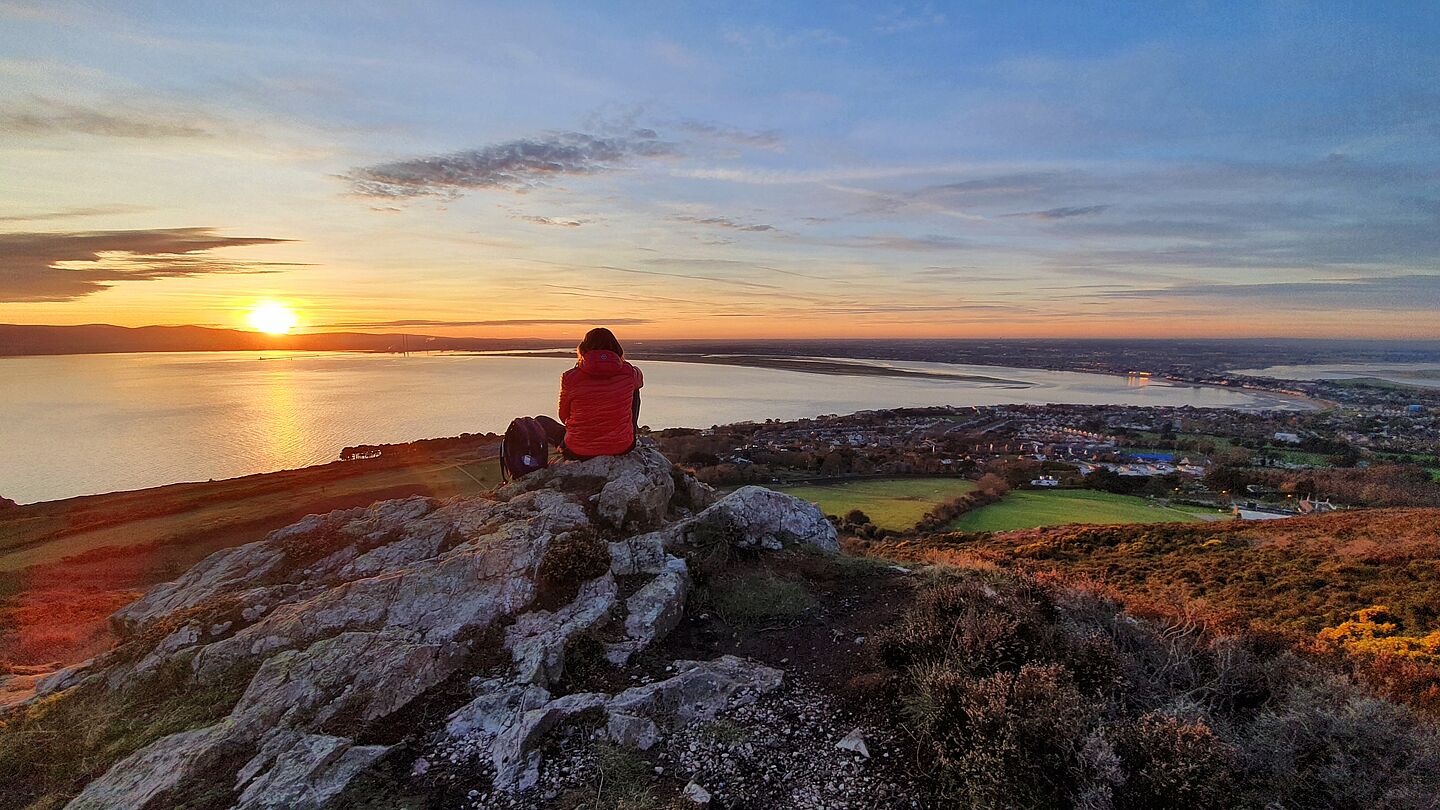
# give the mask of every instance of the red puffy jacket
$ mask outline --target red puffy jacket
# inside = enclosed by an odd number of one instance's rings
[[[639,369],[611,351],[597,349],[586,352],[574,367],[562,374],[559,404],[559,417],[566,427],[565,446],[571,453],[581,456],[618,455],[629,451],[634,445],[635,416],[632,407],[634,395],[643,385],[643,377]]]

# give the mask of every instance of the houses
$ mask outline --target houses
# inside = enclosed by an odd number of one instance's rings
[[[1327,499],[1323,500],[1307,498],[1303,498],[1298,502],[1298,507],[1301,514],[1321,514],[1335,511],[1336,507]]]

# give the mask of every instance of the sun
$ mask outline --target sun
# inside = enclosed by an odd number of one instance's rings
[[[262,301],[247,312],[247,321],[252,328],[258,331],[274,335],[288,334],[299,324],[299,318],[296,312],[290,307],[282,303],[274,301]]]

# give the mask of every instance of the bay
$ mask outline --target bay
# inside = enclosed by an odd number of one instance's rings
[[[568,359],[514,356],[219,352],[74,355],[0,359],[0,495],[22,503],[293,468],[335,460],[342,447],[502,430],[512,417],[555,412],[559,375],[572,364]],[[1106,375],[936,363],[874,363],[957,376],[953,379],[836,375],[714,364],[644,361],[646,383],[641,422],[652,427],[702,427],[739,421],[793,418],[889,407],[1021,403],[1184,405],[1220,407],[1305,407],[1300,403],[1222,389],[1137,381]]]

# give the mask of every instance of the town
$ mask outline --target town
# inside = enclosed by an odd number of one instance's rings
[[[1015,490],[1090,490],[1146,499],[1157,504],[1210,509],[1206,519],[1226,516],[1259,519],[1366,506],[1420,506],[1440,504],[1440,456],[1440,404],[1433,395],[1321,383],[1289,383],[1332,398],[1333,407],[1308,411],[1246,411],[1185,407],[1137,407],[1037,404],[878,410],[803,419],[657,431],[653,434],[666,454],[712,485],[724,487],[750,483],[784,486],[828,484],[854,479],[1000,476]]]

